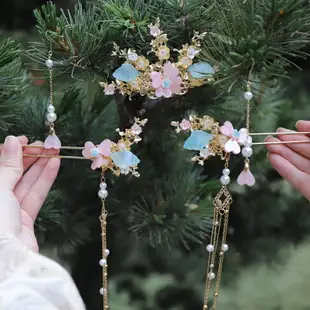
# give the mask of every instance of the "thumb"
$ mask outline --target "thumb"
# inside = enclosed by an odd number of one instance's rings
[[[21,177],[23,172],[22,155],[22,149],[21,145],[19,141],[16,137],[12,136],[8,136],[5,140],[2,150],[0,158],[0,188],[6,188],[9,190],[13,190]]]

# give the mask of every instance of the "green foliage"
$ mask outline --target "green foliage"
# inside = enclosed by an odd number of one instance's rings
[[[19,44],[10,39],[6,39],[0,43],[0,132],[7,131],[9,130],[11,126],[19,120],[18,109],[22,95],[27,84],[27,77],[25,72],[21,65],[21,52]]]
[[[271,310],[275,309],[288,310],[292,309],[297,310],[303,310],[309,308],[309,293],[308,289],[309,285],[309,266],[310,244],[307,242],[297,246],[291,245],[285,246],[280,253],[278,260],[274,259],[267,264],[254,265],[243,270],[233,283],[230,288],[222,290],[219,302],[218,309],[243,310],[253,310],[260,309]]]

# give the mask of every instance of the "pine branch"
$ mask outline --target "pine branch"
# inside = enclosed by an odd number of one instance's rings
[[[207,40],[206,40],[202,59],[211,63],[219,67],[218,77],[216,82],[225,92],[232,87],[238,89],[242,88],[244,89],[252,67],[252,74],[261,78],[269,80],[286,76],[286,70],[289,66],[293,66],[295,58],[305,58],[308,54],[302,50],[310,42],[310,25],[309,21],[310,13],[310,8],[308,3],[303,0],[271,0],[256,1],[230,0],[218,1],[217,13],[220,17],[217,26],[210,32]]]
[[[22,52],[19,45],[11,39],[7,39],[0,44],[0,132],[8,131],[11,126],[19,120],[19,103],[20,97],[23,93],[28,83],[27,75],[22,67],[20,56]]]

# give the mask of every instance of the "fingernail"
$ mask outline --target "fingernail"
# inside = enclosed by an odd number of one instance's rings
[[[5,142],[3,148],[3,155],[9,155],[7,156],[13,155],[17,153],[19,149],[19,144],[20,144],[17,138],[13,136],[7,136],[5,140]]]
[[[269,158],[270,152],[267,152],[267,158]]]

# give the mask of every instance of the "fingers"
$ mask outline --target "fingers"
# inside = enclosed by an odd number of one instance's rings
[[[305,132],[309,132],[310,130],[310,121],[307,121],[301,120],[296,123],[296,128],[299,130],[297,131]]]
[[[21,177],[23,172],[22,155],[22,147],[20,141],[16,137],[12,136],[8,136],[5,140],[5,142],[2,148],[0,159],[0,186],[9,190],[13,190],[15,186]]]
[[[281,156],[291,163],[298,169],[308,174],[310,174],[310,160],[307,158],[294,151],[286,145],[282,144],[272,144],[270,145],[266,145],[266,147],[269,152],[277,154]],[[267,142],[279,142],[280,140],[276,138],[272,137],[268,137],[264,140]]]
[[[24,171],[27,171],[38,159],[38,157],[24,157],[23,159],[23,163]],[[42,153],[44,149],[42,148],[25,148],[23,153],[25,154],[38,155],[42,154]],[[37,141],[31,144],[29,145],[41,145],[42,147],[43,143],[41,141]]]
[[[30,165],[28,164],[32,165],[29,169],[24,175],[15,188],[14,192],[17,198],[21,205],[23,201],[28,194],[28,193],[39,178],[42,172],[49,161],[49,158],[29,158],[29,161],[25,164]],[[47,149],[41,150],[43,149],[37,149],[33,148],[30,152],[29,148],[29,152],[35,153],[34,152],[38,153],[39,151],[43,154],[57,155],[60,151],[52,149],[48,150]],[[42,142],[35,142],[39,144]]]
[[[309,200],[310,200],[310,192],[309,190],[310,176],[297,168],[291,163],[286,159],[281,156],[281,155],[273,153],[269,153],[268,157],[272,165],[276,171],[294,187],[304,196]]]
[[[49,191],[53,184],[57,176],[60,164],[60,160],[57,158],[50,158],[46,163],[41,171],[40,175],[33,184],[27,194],[24,198],[21,204],[21,208],[30,215],[33,220],[35,220],[37,216],[39,211],[43,204],[47,196]],[[31,169],[27,172],[31,173]],[[39,162],[38,161],[35,165]]]
[[[296,152],[309,159],[310,159],[310,143],[300,143],[301,144],[295,143],[297,144],[287,144],[287,147]],[[279,135],[278,138],[279,140],[284,141],[308,141],[310,142],[310,138],[305,135],[296,133],[296,136],[295,134],[291,135]],[[291,131],[284,128],[280,128],[276,131],[279,132],[280,132]]]

